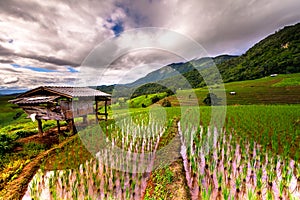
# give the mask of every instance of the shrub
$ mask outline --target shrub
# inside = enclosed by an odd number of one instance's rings
[[[14,146],[14,142],[12,138],[7,135],[3,134],[0,134],[0,154],[2,155],[12,150]]]
[[[56,126],[56,123],[54,121],[50,121],[46,123],[43,123],[43,131],[46,131]]]
[[[161,105],[164,107],[171,107],[171,102],[169,100],[165,99],[164,99]]]
[[[218,105],[219,105],[219,104],[222,99],[217,97],[218,96],[213,93],[208,93],[207,96],[203,101],[203,103],[204,103],[209,106],[214,105],[212,106]]]
[[[38,131],[36,130],[19,130],[14,133],[16,134],[18,138],[24,138],[38,133]]]
[[[24,150],[28,150],[28,151],[32,150],[36,150],[38,151],[42,150],[42,151],[47,149],[47,145],[46,144],[42,144],[33,142],[29,142],[23,145]]]
[[[19,116],[21,116],[23,112],[17,112],[13,118],[15,120],[19,118],[21,117]]]
[[[159,101],[161,99],[156,95],[151,98],[152,103],[155,103]]]
[[[24,151],[27,152],[27,156],[28,154],[30,158],[37,156],[40,152],[45,151],[47,149],[47,145],[45,144],[41,144],[33,142],[30,142],[23,145],[23,147]]]

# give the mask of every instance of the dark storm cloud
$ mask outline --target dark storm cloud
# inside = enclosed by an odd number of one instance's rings
[[[21,57],[32,59],[36,60],[43,63],[48,63],[56,65],[61,66],[69,65],[75,67],[80,66],[80,63],[76,63],[71,61],[61,59],[53,57],[42,56],[28,55],[18,55]]]
[[[12,56],[16,57],[27,58],[31,59],[36,60],[43,63],[48,63],[56,65],[61,66],[69,65],[75,67],[80,66],[80,63],[76,63],[68,60],[59,59],[59,58],[43,56],[31,55],[19,54],[15,53],[8,49],[1,47],[1,44],[0,46],[0,56]],[[3,60],[0,60],[0,63],[11,63],[15,62],[11,59],[5,60],[1,59]]]
[[[0,63],[13,63],[13,60],[1,59],[0,58]]]
[[[132,27],[139,27],[140,25],[147,26],[166,27],[191,37],[204,46],[207,50],[209,54],[216,55],[224,52],[238,54],[244,53],[249,47],[263,38],[286,25],[294,24],[300,21],[300,0],[288,0],[284,2],[277,0],[218,0],[208,1],[200,0],[178,1],[173,3],[165,1],[155,1],[125,0],[118,5],[123,8],[131,19]]]
[[[14,53],[10,50],[1,46],[1,43],[0,46],[0,56],[4,56],[11,55]]]
[[[4,71],[16,73],[22,73],[18,71],[13,69],[7,68],[5,69],[1,69]],[[0,62],[1,62],[1,61],[0,60]]]
[[[231,54],[242,54],[255,43],[284,26],[300,22],[300,0],[287,0],[283,2],[279,0],[219,0],[157,1],[125,0],[93,1],[40,1],[36,0],[26,1],[8,0],[10,1],[0,1],[0,65],[6,65],[11,62],[24,66],[28,65],[36,67],[62,71],[66,70],[66,65],[76,67],[85,59],[93,48],[107,39],[123,31],[125,32],[133,28],[149,27],[161,27],[178,32],[196,41],[206,49],[209,55],[216,55],[224,53]],[[165,64],[177,61],[175,56],[163,56],[160,51],[147,54],[138,54],[130,53],[116,61],[104,60],[112,57],[105,52],[100,52],[99,56],[87,64],[97,65],[100,59],[112,64],[114,70],[120,70],[153,62]],[[35,72],[25,74],[21,79],[23,84],[32,84],[36,81],[45,81],[45,74],[41,75]],[[111,47],[118,51],[119,45]],[[49,78],[47,83],[57,79]],[[96,68],[94,73],[100,72]]]
[[[0,12],[4,14],[16,17],[21,18],[26,21],[28,21],[35,22],[39,20],[33,15],[40,11],[41,9],[40,5],[36,2],[23,1],[22,5],[21,3],[20,5],[20,1],[9,0],[11,1],[7,2],[9,1],[0,1]]]

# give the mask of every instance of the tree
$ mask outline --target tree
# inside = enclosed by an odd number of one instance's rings
[[[160,99],[156,94],[155,96],[151,98],[151,100],[153,104],[159,101]]]
[[[213,93],[208,93],[207,96],[203,101],[203,103],[204,103],[209,106],[214,105],[212,106],[216,105],[220,105],[219,104],[222,99],[217,97],[218,96]]]
[[[171,107],[171,102],[169,100],[165,99],[164,99],[162,103],[162,106],[165,107]]]

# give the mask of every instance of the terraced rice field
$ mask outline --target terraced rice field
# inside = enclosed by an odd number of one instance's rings
[[[185,185],[189,199],[300,199],[300,166],[299,159],[300,129],[299,106],[228,106],[225,123],[221,126],[210,121],[210,107],[200,108],[200,119],[191,108],[180,114],[180,110],[175,108],[166,109],[166,120],[156,120],[160,118],[151,116],[147,111],[134,114],[103,126],[91,127],[81,131],[80,136],[86,148],[95,156],[81,164],[78,168],[53,170],[49,171],[40,169],[31,181],[23,199],[140,199],[154,199],[156,188],[165,187],[155,183],[152,193],[146,195],[152,173],[161,169],[161,162],[168,154],[159,153],[169,146],[176,145],[181,157],[184,168]],[[175,134],[170,134],[170,127],[177,123]],[[174,138],[180,138],[178,143],[172,142]],[[174,120],[174,116],[181,116],[180,120]],[[172,162],[166,163],[163,167],[169,166]]]

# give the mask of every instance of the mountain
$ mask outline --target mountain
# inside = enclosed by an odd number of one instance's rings
[[[16,96],[27,91],[28,90],[22,89],[0,89],[0,96],[5,96],[9,95]]]
[[[226,55],[221,55],[213,58],[207,57],[205,57],[187,62],[175,63],[170,64],[152,72],[151,72],[144,77],[141,78],[129,84],[126,84],[126,86],[131,87],[139,86],[148,83],[158,82],[165,79],[176,76],[177,75],[186,73],[194,70],[195,69],[200,70],[209,67],[213,64],[219,64],[227,60],[237,57],[238,56]]]
[[[271,75],[272,74],[284,74],[300,72],[300,23],[292,26],[287,26],[262,40],[249,49],[246,53],[240,56],[221,55],[213,58],[206,57],[185,62],[179,63],[173,63],[152,72],[130,84],[110,86],[102,86],[105,91],[110,92],[115,89],[114,96],[121,96],[134,93],[136,89],[145,84],[149,85],[141,88],[151,91],[161,91],[161,88],[152,88],[148,86],[156,87],[159,84],[174,91],[179,88],[195,88],[202,87],[206,85],[199,71],[206,76],[213,80],[215,74],[210,72],[210,67],[216,65],[218,68],[224,82],[238,81],[255,79]],[[148,83],[158,83],[150,85]],[[138,90],[140,94],[142,89]],[[146,90],[144,94],[148,93]]]
[[[300,23],[292,26],[287,26],[262,40],[256,44],[242,55],[237,57],[224,58],[224,56],[220,56],[213,58],[214,63],[216,64],[222,77],[223,82],[250,80],[260,78],[274,74],[283,74],[296,73],[300,72]],[[182,76],[175,76],[158,82],[161,84],[176,88],[189,88],[191,87],[196,88],[206,86],[202,76],[198,73],[205,74],[212,77],[207,77],[213,80],[215,74],[211,73],[203,68],[196,67],[196,69],[183,73]],[[188,80],[189,85],[187,85],[185,79]]]
[[[272,74],[282,74],[295,73],[300,72],[300,23],[292,26],[287,26],[262,40],[256,44],[251,48],[244,54],[239,57],[226,61],[218,65],[219,70],[222,75],[224,82],[247,80],[260,78]]]
[[[135,96],[143,94],[148,94],[158,92],[166,92],[171,93],[170,89],[174,91],[178,88],[190,88],[189,82],[194,88],[199,86],[198,82],[201,77],[198,70],[204,70],[212,66],[212,65],[219,64],[223,62],[237,57],[232,55],[221,55],[216,57],[204,57],[199,59],[195,59],[187,62],[175,63],[170,64],[152,72],[141,78],[131,83],[127,84],[121,84],[105,86],[106,85],[98,86],[96,88],[104,92],[110,93],[114,92],[113,97],[119,97],[128,96],[128,94],[132,94],[129,96]],[[150,84],[154,82],[156,84]],[[185,80],[187,79],[189,83]],[[184,75],[187,74],[187,77]],[[162,87],[158,85],[164,86]]]

